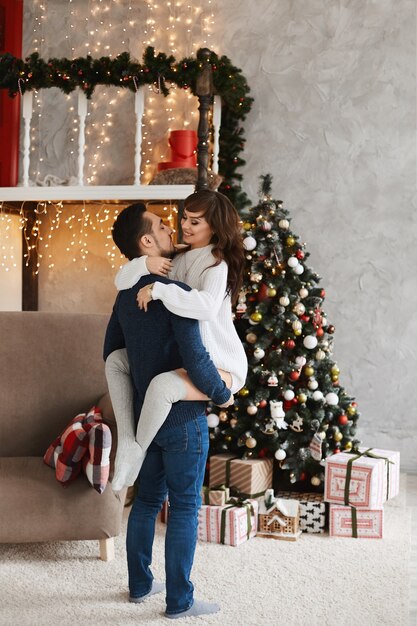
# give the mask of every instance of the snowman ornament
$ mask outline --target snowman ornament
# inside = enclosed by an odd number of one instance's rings
[[[288,425],[284,420],[285,416],[285,413],[283,409],[283,404],[281,401],[271,400],[269,401],[270,407],[271,417],[275,422],[277,429],[287,429]]]

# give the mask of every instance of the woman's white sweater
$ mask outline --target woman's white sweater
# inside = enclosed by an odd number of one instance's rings
[[[173,269],[169,275],[171,279],[183,282],[191,287],[192,291],[186,291],[177,285],[155,282],[152,294],[154,300],[159,299],[174,314],[199,320],[200,331],[203,343],[217,368],[222,369],[230,373],[233,379],[232,392],[236,393],[245,383],[247,372],[247,360],[246,355],[233,323],[230,296],[226,294],[227,276],[228,266],[223,260],[218,266],[210,267],[216,260],[212,254],[212,244],[202,248],[197,248],[177,255],[173,260]],[[118,290],[132,288],[142,276],[149,273],[146,267],[146,257],[140,257],[129,262],[118,271],[115,281]]]

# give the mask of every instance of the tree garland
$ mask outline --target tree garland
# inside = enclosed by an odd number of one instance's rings
[[[8,89],[10,97],[14,97],[19,93],[23,94],[27,91],[57,87],[67,95],[79,87],[90,99],[97,85],[111,85],[129,89],[134,92],[144,85],[153,84],[166,97],[169,93],[169,83],[190,91],[196,96],[196,81],[203,62],[191,57],[184,58],[177,62],[174,57],[161,52],[156,55],[153,47],[149,46],[144,52],[142,64],[131,59],[129,52],[123,52],[114,58],[106,57],[94,59],[90,56],[73,59],[61,58],[52,58],[45,62],[36,52],[22,60],[8,53],[0,55],[0,89]],[[240,69],[236,68],[226,56],[219,57],[212,51],[209,58],[212,68],[214,90],[222,97],[222,122],[220,136],[219,172],[224,179],[219,189],[232,200],[239,209],[247,205],[249,201],[238,182],[243,178],[236,170],[246,163],[239,155],[244,148],[245,141],[243,129],[239,122],[244,120],[252,105],[253,99],[247,95],[250,89]]]

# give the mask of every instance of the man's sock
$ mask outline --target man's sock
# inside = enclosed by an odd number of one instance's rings
[[[119,491],[125,487],[133,485],[140,471],[145,455],[140,445],[134,440],[130,442],[123,442],[117,449],[114,474],[111,484],[113,491]]]
[[[213,614],[219,611],[220,609],[219,605],[215,603],[211,603],[195,600],[193,604],[188,610],[179,613],[171,614],[165,613],[165,616],[170,619],[174,619],[191,616],[197,616],[204,615]]]
[[[142,602],[149,597],[153,595],[161,592],[165,590],[165,583],[160,583],[153,581],[152,580],[152,585],[151,589],[148,593],[143,596],[137,598],[129,596],[129,602],[136,603],[140,603]]]

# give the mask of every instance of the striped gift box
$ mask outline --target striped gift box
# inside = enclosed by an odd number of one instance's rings
[[[240,497],[249,498],[256,498],[262,496],[267,488],[272,488],[273,468],[273,459],[253,459],[245,460],[238,458],[231,454],[211,455],[210,462],[209,487],[213,487],[217,485],[224,484],[240,493]]]
[[[376,539],[382,538],[383,534],[383,509],[357,509],[347,506],[330,505],[330,514],[329,535],[335,537],[352,537]]]
[[[399,475],[400,465],[399,452],[369,448],[360,448],[360,455],[341,453],[327,457],[325,469],[325,501],[345,506],[349,504],[358,508],[380,509],[387,499],[395,496],[399,489]],[[347,473],[350,464],[350,477]],[[366,451],[370,452],[368,457]]]
[[[249,530],[248,527],[248,508],[245,506],[231,506],[227,504],[224,506],[218,506],[204,505],[200,508],[198,518],[198,539],[207,542],[223,543],[227,545],[238,546],[257,534],[258,506],[258,501],[249,499],[248,504],[253,508],[249,513],[250,517]],[[225,518],[224,535],[222,539],[222,514]]]

